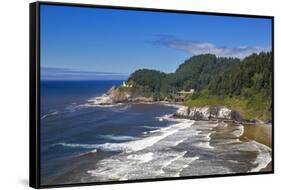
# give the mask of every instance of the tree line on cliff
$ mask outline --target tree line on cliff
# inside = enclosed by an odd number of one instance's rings
[[[151,96],[158,100],[171,99],[178,96],[178,91],[188,91],[193,88],[196,91],[192,95],[188,94],[184,97],[186,103],[194,106],[198,105],[219,104],[232,104],[227,102],[238,101],[238,107],[244,107],[244,109],[253,109],[253,111],[249,113],[249,117],[258,110],[263,112],[265,110],[266,113],[259,113],[259,115],[267,115],[264,117],[271,117],[267,112],[271,112],[272,104],[272,83],[273,71],[272,52],[264,52],[257,54],[253,54],[243,59],[219,57],[211,54],[205,54],[193,56],[182,63],[174,73],[165,73],[155,70],[144,69],[138,70],[131,74],[127,82],[128,83],[133,84],[133,88],[140,90],[148,96]]]

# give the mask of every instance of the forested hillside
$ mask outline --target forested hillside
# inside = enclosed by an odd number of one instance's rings
[[[176,93],[181,90],[187,90],[194,89],[197,91],[202,89],[206,87],[215,76],[221,73],[234,65],[240,63],[239,59],[227,58],[218,58],[214,55],[208,54],[203,55],[194,56],[187,60],[182,64],[178,68],[175,73],[166,74],[158,71],[145,69],[138,70],[131,75],[128,80],[129,83],[132,83],[136,86],[141,86],[149,89],[151,93],[155,94],[162,97]]]
[[[223,58],[208,54],[194,56],[187,60],[179,66],[175,73],[164,73],[159,71],[144,69],[135,71],[129,78],[127,83],[132,84],[133,88],[143,91],[147,96],[151,96],[158,100],[171,100],[175,99],[179,96],[178,92],[182,91],[186,92],[193,88],[195,92],[191,94],[185,94],[184,99],[185,103],[189,106],[223,105],[240,110],[247,118],[257,118],[267,120],[271,119],[272,95],[272,52],[267,53],[253,54],[242,60],[231,58]]]
[[[231,67],[231,69],[227,70],[220,75],[214,78],[208,87],[212,94],[225,95],[241,95],[244,97],[248,97],[254,94],[260,94],[263,96],[271,96],[272,90],[272,53],[261,53],[258,55],[254,54],[246,58],[241,62]]]

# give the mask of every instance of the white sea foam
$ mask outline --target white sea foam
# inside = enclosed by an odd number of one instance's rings
[[[180,174],[182,170],[186,168],[193,162],[199,159],[199,156],[194,156],[196,157],[184,157],[183,161],[181,162],[183,163],[178,163],[182,165],[181,169],[178,171],[178,175],[175,177],[180,177]]]
[[[174,124],[168,127],[162,128],[158,130],[155,133],[141,139],[134,140],[127,142],[119,143],[115,143],[93,144],[88,144],[66,143],[58,143],[54,145],[59,145],[68,147],[77,148],[76,147],[88,149],[94,149],[98,148],[107,151],[118,151],[133,152],[142,150],[154,145],[156,143],[165,138],[178,132],[179,130],[184,129],[190,127],[193,123],[192,121],[188,120],[185,121],[180,123]],[[131,137],[125,136],[107,136],[107,138],[113,138],[121,140],[122,139],[131,139]]]
[[[95,105],[108,104],[112,104],[113,102],[112,100],[108,95],[104,94],[103,95],[92,98],[88,100],[88,102]]]
[[[238,140],[239,136],[240,135],[237,135],[237,139],[231,139],[226,142],[216,143],[217,146],[219,146],[218,151],[220,152],[229,153],[227,152],[233,153],[237,153],[241,152],[248,153],[246,152],[258,153],[256,159],[251,163],[255,166],[250,170],[247,172],[257,172],[264,168],[270,163],[272,159],[271,156],[271,148],[265,145],[253,140],[243,141]]]
[[[186,154],[186,151],[185,151],[178,153],[178,154],[170,159],[169,159],[165,162],[162,164],[162,169],[161,167],[160,173],[165,173],[164,169],[165,169],[175,161],[182,157]]]
[[[262,169],[266,167],[271,161],[272,160],[271,155],[271,154],[267,152],[265,153],[259,153],[259,154],[254,162],[255,166],[256,164],[257,166],[251,169],[250,172],[258,172]]]
[[[125,104],[121,103],[114,103],[113,101],[108,95],[104,94],[103,95],[94,97],[87,100],[87,102],[81,105],[78,106],[81,107],[105,107],[103,108],[117,107]]]
[[[224,145],[236,143],[236,144],[242,141],[238,140],[240,139],[224,139],[220,141],[218,141],[217,140],[216,145]]]
[[[111,140],[120,141],[124,141],[135,140],[136,138],[137,137],[127,136],[123,136],[109,135],[99,135],[98,137]]]
[[[188,121],[186,120],[188,119],[181,118],[177,118],[173,117],[173,114],[165,114],[165,115],[158,117],[155,118],[158,119],[160,121],[164,121],[164,120],[168,121],[172,121],[177,122]],[[191,120],[187,120],[189,121],[191,121]]]
[[[72,104],[66,107],[65,110],[67,110],[67,112],[75,112],[77,110],[82,108],[82,106],[81,105],[73,104],[72,102]]]
[[[169,106],[170,107],[178,108],[185,107],[179,104],[174,104],[165,102],[161,102],[161,105]]]
[[[71,143],[66,143],[62,142],[64,143],[57,143],[52,146],[57,146],[57,145],[73,148],[78,148],[89,149],[93,149],[97,147],[97,145],[93,144],[87,144]]]
[[[192,157],[188,157],[184,156],[188,152],[183,152],[178,155],[178,156],[164,164],[162,170],[161,168],[161,173],[165,173],[170,177],[180,177],[180,174],[182,170],[186,168],[194,161],[199,159],[199,157],[198,156]]]
[[[153,145],[159,141],[171,135],[176,133],[180,130],[191,126],[194,123],[189,120],[185,120],[187,121],[183,122],[171,125],[171,126],[159,129],[157,134],[152,134],[151,136],[145,137],[142,139],[132,141],[124,143],[107,143],[99,145],[97,147],[105,150],[120,150],[128,152],[132,152],[142,150],[149,147]]]
[[[98,104],[86,103],[79,106],[82,107],[96,107],[105,108],[109,108],[116,107],[124,105],[123,103],[119,103],[109,104]]]
[[[193,145],[200,148],[209,149],[214,149],[214,147],[210,145],[210,142],[200,142]]]
[[[141,162],[139,163],[145,163],[151,161],[153,158],[153,153],[151,152],[147,152],[149,153],[141,154],[132,154],[127,156],[128,159],[137,160]]]
[[[224,127],[224,128],[228,126],[228,124],[224,122],[221,122],[220,125],[220,127]],[[219,125],[218,123],[217,125]]]
[[[97,153],[97,149],[93,149],[93,150],[79,154],[75,157],[78,157],[83,156],[91,153],[94,153],[92,154]]]
[[[258,153],[256,160],[252,163],[257,166],[253,168],[249,171],[252,172],[258,172],[262,169],[266,167],[271,161],[272,160],[271,155],[271,148],[270,148],[263,144],[259,143],[255,141],[252,141],[253,144],[258,148],[259,154]]]
[[[234,136],[238,138],[244,134],[244,126],[242,125],[241,125],[237,126],[237,127],[232,133]]]
[[[152,133],[150,134],[155,133],[156,133],[161,131],[162,130],[158,128],[157,130],[157,128],[154,130],[149,131],[149,133]]]
[[[158,117],[155,118],[159,120],[159,121],[170,120],[170,119],[172,116],[172,114],[165,114],[165,115]]]
[[[144,125],[146,126],[142,126],[143,128],[152,129],[159,129],[161,127],[155,126],[148,126]]]
[[[207,135],[205,137],[207,141],[210,141],[212,139],[210,137],[213,132],[209,132],[211,133],[207,133]]]
[[[98,150],[94,149],[90,152],[92,153],[96,153],[97,151]]]
[[[41,120],[47,117],[59,114],[59,112],[57,111],[53,112],[43,115],[40,119],[41,119]]]
[[[104,181],[105,180],[115,180],[134,179],[138,179],[152,177],[156,177],[167,176],[174,177],[179,176],[179,172],[184,168],[182,167],[187,167],[190,163],[199,158],[197,157],[188,158],[190,157],[184,157],[186,151],[181,152],[171,151],[157,151],[155,152],[149,152],[134,154],[122,154],[111,157],[100,161],[97,166],[94,170],[88,170],[87,174],[88,173],[93,177],[98,180]]]
[[[97,147],[106,150],[121,150],[122,152],[99,162],[94,170],[88,170],[88,173],[98,181],[111,180],[117,180],[138,179],[152,177],[157,177],[166,176],[175,177],[180,175],[180,171],[185,167],[187,167],[190,163],[199,157],[185,157],[186,151],[175,151],[171,148],[179,145],[179,144],[184,142],[191,136],[197,135],[199,132],[191,128],[194,121],[186,120],[182,120],[180,123],[173,124],[168,127],[158,129],[152,133],[140,139],[124,143],[106,143]]]
[[[132,141],[127,142],[96,144],[76,144],[58,143],[61,145],[71,147],[79,147],[87,149],[91,149],[95,152],[100,149],[106,151],[121,151],[119,153],[99,161],[94,169],[89,168],[88,172],[96,181],[119,180],[141,179],[155,177],[179,177],[180,175],[191,174],[195,175],[198,170],[194,170],[197,164],[204,163],[206,168],[211,168],[208,174],[213,174],[217,172],[230,173],[234,171],[227,164],[233,165],[233,163],[241,163],[244,154],[250,154],[258,152],[256,159],[253,163],[253,168],[248,172],[256,172],[266,167],[271,160],[271,149],[268,147],[255,141],[237,141],[240,136],[244,133],[244,127],[241,125],[228,128],[217,128],[213,130],[217,125],[203,122],[193,125],[194,121],[184,119],[167,127],[157,128],[150,133],[136,139],[131,139],[124,136],[122,137]],[[207,153],[210,154],[215,154],[218,159],[226,159],[226,156],[233,154],[232,160],[224,160],[230,162],[223,162],[218,166],[213,166],[214,162],[207,160],[198,160],[201,156]],[[201,151],[189,152],[188,146],[194,146]],[[241,157],[236,157],[241,152],[243,153]],[[102,138],[112,138],[112,136],[105,136]],[[214,133],[219,133],[219,137],[215,134],[211,136]],[[212,141],[212,147],[210,144]],[[190,154],[193,156],[188,156]]]
[[[198,170],[195,169],[197,164],[204,163],[206,168],[211,168],[208,174],[221,173],[232,173],[231,165],[235,163],[239,164],[243,159],[243,154],[248,154],[259,152],[255,161],[253,161],[253,167],[249,172],[259,171],[267,166],[271,159],[271,149],[254,141],[236,141],[243,133],[244,127],[239,125],[233,134],[233,128],[226,129],[224,128],[219,128],[214,131],[207,130],[210,126],[212,130],[217,125],[209,125],[205,123],[193,125],[190,120],[184,120],[165,128],[160,128],[155,130],[143,138],[124,143],[105,143],[98,148],[116,150],[122,150],[122,152],[109,158],[99,161],[94,170],[89,169],[88,173],[98,181],[139,179],[155,177],[177,177],[188,174],[198,174]],[[211,165],[215,163],[207,160],[199,160],[202,152],[204,156],[208,150],[208,154],[216,154],[218,160],[225,159],[225,155],[232,154],[237,155],[241,152],[244,153],[236,160],[226,160],[217,166]],[[198,147],[200,151],[191,152],[183,147],[190,146]],[[220,139],[226,141],[231,140],[233,143],[226,144],[222,143],[218,143]],[[219,129],[221,134],[219,137],[215,135],[211,138],[211,134],[218,132]],[[224,133],[229,135],[229,131],[233,136],[226,136],[222,139]],[[214,137],[215,139],[211,147],[210,142]],[[191,163],[195,164],[190,167]],[[189,153],[193,155],[189,157]],[[187,143],[183,145],[179,144]]]
[[[180,139],[182,140],[175,141],[173,146],[177,146],[185,141],[187,139]]]

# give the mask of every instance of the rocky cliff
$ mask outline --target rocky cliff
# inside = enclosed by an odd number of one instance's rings
[[[250,121],[245,119],[239,112],[235,111],[223,106],[200,107],[193,107],[191,108],[183,106],[184,107],[180,107],[174,114],[174,117],[187,118],[187,119],[196,120],[203,120],[207,121],[211,120],[215,120],[232,121],[242,123],[255,123],[254,119]]]
[[[153,102],[153,98],[141,96],[141,94],[139,94],[132,89],[131,88],[117,87],[113,87],[106,93],[99,97],[95,97],[94,99],[89,100],[89,104],[90,103],[97,105],[107,105],[117,103],[136,102]]]

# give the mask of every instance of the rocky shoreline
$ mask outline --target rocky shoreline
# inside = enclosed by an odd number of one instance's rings
[[[173,115],[173,117],[181,118],[185,118],[197,121],[216,121],[233,122],[243,124],[255,124],[258,122],[255,120],[248,120],[243,117],[238,111],[229,109],[229,108],[222,106],[213,106],[197,107],[193,107],[181,106]]]
[[[153,98],[141,96],[133,93],[127,89],[125,88],[121,88],[115,87],[113,86],[108,92],[99,97],[96,97],[92,99],[88,100],[88,102],[93,104],[100,105],[106,105],[118,103],[129,103],[136,102],[134,103],[140,102],[138,103],[147,102],[154,102],[153,99]]]
[[[216,106],[194,107],[189,107],[181,105],[175,102],[154,101],[152,97],[147,97],[139,95],[140,94],[133,93],[128,89],[124,89],[117,87],[113,87],[106,93],[99,97],[96,97],[92,99],[88,100],[88,103],[96,105],[109,105],[121,103],[157,103],[169,105],[173,104],[179,109],[171,116],[177,118],[184,118],[197,121],[216,121],[233,122],[243,124],[256,124],[262,121],[251,120],[245,119],[238,111],[230,109],[224,106]]]

